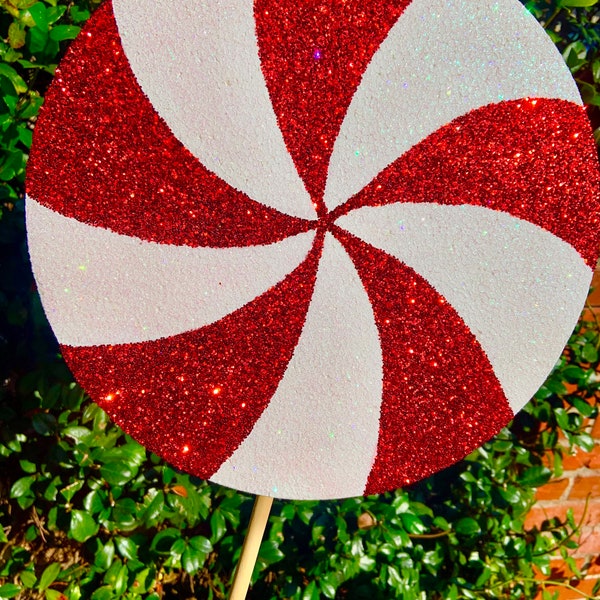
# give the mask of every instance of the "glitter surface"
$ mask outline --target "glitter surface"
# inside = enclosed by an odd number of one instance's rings
[[[326,210],[322,202],[329,160],[338,133],[349,104],[367,65],[392,26],[411,0],[384,1],[380,0],[336,0],[325,2],[321,0],[285,1],[257,0],[254,4],[258,40],[263,71],[281,129],[295,164],[322,217]]]
[[[28,169],[27,193],[48,207],[87,223],[146,240],[179,245],[223,247],[271,243],[309,228],[310,222],[284,215],[251,199],[209,171],[176,139],[141,91],[122,50],[110,3],[105,3],[95,13],[84,34],[73,43],[48,92],[36,129],[36,136]]]
[[[379,493],[425,477],[448,466],[493,436],[512,416],[512,412],[489,362],[473,334],[454,310],[426,281],[411,269],[383,252],[336,228],[336,234],[352,258],[372,303],[384,358],[384,380],[377,456],[369,477],[366,493]],[[420,333],[416,340],[415,331]]]
[[[514,0],[470,2],[435,0],[448,33],[437,26],[428,0],[274,2],[270,0],[227,0],[212,9],[181,0],[186,17],[157,30],[148,15],[154,5],[113,0],[97,10],[59,68],[37,124],[28,172],[28,225],[32,263],[47,314],[74,375],[100,406],[133,437],[183,470],[247,491],[287,498],[329,498],[387,491],[419,480],[459,460],[499,430],[527,400],[506,383],[516,371],[514,346],[531,342],[557,349],[569,336],[599,252],[600,180],[592,135],[564,64],[542,32]],[[486,52],[484,63],[440,71],[430,57],[452,58],[455,26]],[[549,356],[545,367],[518,372],[528,391],[540,386],[557,356]],[[553,285],[557,307],[540,318],[528,309]],[[431,55],[406,44],[401,35],[424,26]],[[519,272],[517,284],[502,286],[502,320],[497,312],[499,268],[507,278]],[[425,91],[431,114],[423,127],[412,118]],[[403,73],[405,51],[425,62]],[[519,68],[492,60],[499,47]],[[514,339],[498,342],[497,327],[514,332]],[[182,50],[181,38],[199,43],[191,54]],[[497,32],[488,22],[500,14],[502,25]],[[229,59],[217,52],[231,44]]]
[[[598,231],[600,227],[600,175],[598,171],[595,146],[584,108],[562,100],[524,99],[491,105],[472,112],[446,125],[404,154],[379,174],[369,185],[333,213],[338,216],[361,206],[375,206],[396,202],[434,202],[453,205],[468,204],[503,211],[536,224],[553,233],[576,248],[590,267],[594,267],[598,252]]]
[[[243,308],[200,330],[145,343],[84,347],[62,346],[64,357],[84,388],[113,419],[151,450],[168,458],[176,466],[204,478],[209,478],[247,435],[271,398],[288,364],[301,332],[313,288],[323,238],[317,240],[310,256],[282,282]],[[185,445],[189,452],[179,452]]]

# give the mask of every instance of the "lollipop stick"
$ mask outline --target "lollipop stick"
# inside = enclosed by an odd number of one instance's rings
[[[238,564],[233,583],[230,600],[244,600],[246,596],[264,532],[274,498],[257,495],[250,519],[249,528],[242,549],[240,560]]]

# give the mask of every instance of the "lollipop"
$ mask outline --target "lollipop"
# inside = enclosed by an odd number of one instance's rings
[[[334,498],[387,491],[413,482],[454,463],[496,433],[534,394],[557,360],[583,305],[597,257],[600,190],[593,138],[574,83],[551,42],[517,0],[277,1],[222,0],[205,3],[181,0],[176,12],[143,0],[114,0],[97,10],[59,69],[38,123],[28,173],[27,221],[31,258],[45,309],[71,370],[87,391],[130,435],[183,470],[238,489],[281,498]]]

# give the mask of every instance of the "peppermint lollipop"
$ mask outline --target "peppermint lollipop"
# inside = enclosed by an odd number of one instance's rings
[[[557,360],[583,305],[597,257],[600,190],[593,138],[574,83],[551,42],[517,0],[278,1],[250,0],[179,1],[176,12],[148,0],[114,0],[98,9],[61,64],[38,123],[28,173],[27,221],[32,262],[45,309],[71,370],[90,395],[133,437],[180,468],[200,477],[253,493],[284,498],[333,498],[381,492],[409,484],[457,461],[497,432],[533,395]]]

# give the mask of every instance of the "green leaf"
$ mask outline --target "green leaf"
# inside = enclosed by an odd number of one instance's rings
[[[573,383],[576,383],[584,379],[586,375],[586,371],[577,365],[568,365],[562,370],[561,374],[564,379]]]
[[[394,588],[398,588],[398,586],[402,584],[402,577],[399,572],[397,568],[392,565],[389,565],[387,570],[386,579],[388,584]]]
[[[128,445],[122,445],[124,446],[119,446],[108,449],[102,449],[102,453],[98,455],[99,460],[104,463],[109,464],[126,463],[132,466],[138,466],[142,463],[135,459],[133,454],[130,456],[128,449]]]
[[[83,480],[79,480],[71,483],[62,489],[60,492],[67,502],[70,502],[76,493],[81,490],[84,484]]]
[[[457,533],[464,536],[473,536],[479,534],[481,531],[479,524],[475,519],[468,517],[463,517],[455,524],[454,528]]]
[[[273,540],[266,540],[261,544],[259,552],[259,558],[266,562],[268,564],[272,564],[277,562],[281,560],[285,557],[284,553],[280,549],[278,543]]]
[[[70,9],[70,14],[72,21],[78,23],[83,22],[90,18],[90,12],[77,6],[78,5],[73,5]]]
[[[184,551],[187,546],[187,542],[184,538],[180,537],[173,543],[170,550],[170,555],[180,557]]]
[[[577,41],[568,45],[563,52],[563,57],[565,60],[572,73],[576,72],[585,64],[587,53],[587,49],[581,41]]]
[[[146,593],[153,586],[154,580],[154,569],[149,568],[145,568],[135,573],[135,577],[133,587],[137,593]]]
[[[95,554],[94,561],[94,565],[100,569],[101,571],[105,571],[109,569],[113,561],[115,552],[115,547],[113,541],[109,540],[106,544],[102,544],[99,539],[97,540],[98,548]]]
[[[410,513],[400,513],[400,519],[404,527],[408,533],[413,534],[421,534],[426,531],[426,527],[418,516]]]
[[[149,524],[156,520],[158,520],[164,508],[164,504],[165,500],[163,491],[161,490],[156,494],[148,505],[144,512],[142,517],[145,522]]]
[[[359,566],[362,571],[372,571],[376,565],[375,559],[366,555],[362,555],[359,560]]]
[[[583,432],[574,437],[574,442],[584,450],[587,452],[592,452],[595,447],[595,441],[590,434],[586,433],[587,432]]]
[[[512,504],[516,504],[521,500],[520,494],[518,489],[513,486],[507,486],[507,489],[498,488],[498,493],[507,503]]]
[[[106,585],[99,588],[91,594],[91,600],[114,600],[113,589],[111,585]]]
[[[22,571],[19,575],[20,580],[26,588],[32,589],[35,585],[37,581],[37,578],[34,572],[28,571]]]
[[[568,7],[589,7],[593,6],[597,4],[598,0],[559,0],[558,3],[559,6]]]
[[[182,566],[185,571],[189,574],[193,574],[197,572],[203,564],[206,557],[205,554],[197,550],[191,546],[187,546],[183,551],[181,558]]]
[[[10,498],[19,498],[25,496],[33,496],[33,492],[31,488],[37,477],[32,475],[30,476],[23,477],[15,481],[11,488],[10,493]]]
[[[93,432],[87,428],[82,426],[73,425],[65,428],[62,432],[63,436],[70,438],[79,443],[88,444],[91,440],[93,436]]]
[[[50,32],[50,38],[56,41],[61,41],[75,39],[79,33],[81,29],[80,27],[72,25],[59,25],[52,28]]]
[[[96,522],[93,517],[86,512],[79,510],[73,510],[71,513],[71,522],[69,530],[71,537],[77,541],[84,542],[96,534],[99,530],[99,526]]]
[[[22,470],[26,473],[35,473],[37,470],[37,465],[34,463],[27,460],[21,460],[20,459],[19,464]]]
[[[29,12],[35,24],[39,29],[43,31],[47,31],[49,23],[47,14],[47,10],[43,2],[37,2],[29,8]]]
[[[565,557],[565,562],[571,570],[576,576],[577,578],[582,579],[584,577],[582,573],[578,567],[576,562],[574,558],[570,556]]]
[[[115,543],[118,550],[122,557],[132,560],[137,560],[137,546],[132,539],[127,537],[117,536],[115,539]]]
[[[593,78],[596,83],[600,83],[600,59],[596,59],[592,64],[592,68]]]
[[[598,351],[594,344],[588,343],[583,347],[582,352],[582,357],[586,362],[591,363],[596,363],[598,360]]]
[[[26,37],[26,33],[24,28],[20,24],[16,22],[12,22],[9,26],[8,33],[8,41],[10,45],[13,49],[17,49],[21,48],[25,45]]]
[[[324,579],[320,579],[319,584],[320,588],[323,593],[323,595],[327,598],[334,600],[336,595],[336,588],[328,581]]]
[[[181,535],[180,531],[174,528],[167,528],[157,533],[152,540],[150,549],[160,554],[168,554],[171,552],[171,548],[176,539],[180,539]]]
[[[116,486],[122,486],[133,478],[137,473],[137,468],[131,467],[130,465],[120,462],[109,462],[101,467],[100,472],[101,476],[111,485]]]
[[[562,476],[563,472],[563,459],[561,453],[556,450],[553,455],[553,477],[558,477]]]
[[[302,595],[301,600],[320,600],[320,595],[318,587],[315,581],[311,581],[305,589]]]
[[[41,435],[46,436],[51,435],[56,432],[57,426],[57,422],[55,417],[49,413],[39,412],[34,415],[32,419],[32,424],[35,431]]]
[[[165,465],[162,472],[162,475],[163,483],[168,486],[176,475],[176,473],[173,468],[172,468],[167,465]]]
[[[212,534],[211,539],[212,543],[214,543],[222,538],[226,531],[226,526],[225,519],[223,515],[219,510],[215,510],[212,514],[210,519]]]
[[[28,91],[28,86],[22,78],[13,67],[1,61],[0,66],[0,76],[4,76],[10,81],[14,88],[17,93],[22,94]]]
[[[61,570],[60,564],[56,563],[50,563],[44,570],[40,578],[38,586],[39,590],[42,591],[49,587],[56,579]]]
[[[130,498],[123,498],[116,501],[112,511],[112,517],[119,527],[128,530],[133,526],[135,528],[137,510],[137,506],[134,500]]]
[[[519,476],[518,480],[521,485],[525,487],[539,487],[548,482],[552,474],[550,469],[541,465],[535,465],[524,470],[524,472]]]
[[[210,541],[205,537],[200,535],[192,537],[189,541],[190,545],[199,551],[208,554],[213,551],[213,547]]]
[[[38,27],[34,27],[28,31],[27,36],[27,48],[34,54],[40,53],[44,51],[48,42],[48,34],[47,30],[42,29]]]
[[[585,417],[589,417],[593,414],[595,410],[593,406],[592,406],[587,402],[581,398],[575,397],[572,401],[574,406],[579,412],[579,413]]]
[[[8,599],[16,597],[20,593],[22,588],[16,584],[8,583],[0,586],[0,598],[4,599]]]
[[[554,412],[557,422],[561,429],[566,430],[570,430],[570,424],[568,415],[567,411],[563,408],[556,408]]]
[[[118,597],[125,591],[127,585],[128,573],[128,568],[120,559],[116,559],[104,576],[104,582],[112,586],[114,594]]]
[[[107,499],[106,494],[103,490],[93,490],[86,495],[83,501],[83,505],[86,510],[89,514],[95,514],[100,512],[106,507],[106,503]]]
[[[123,564],[115,579],[113,584],[114,590],[118,597],[122,596],[125,591],[127,587],[128,578],[129,572],[127,565]]]

